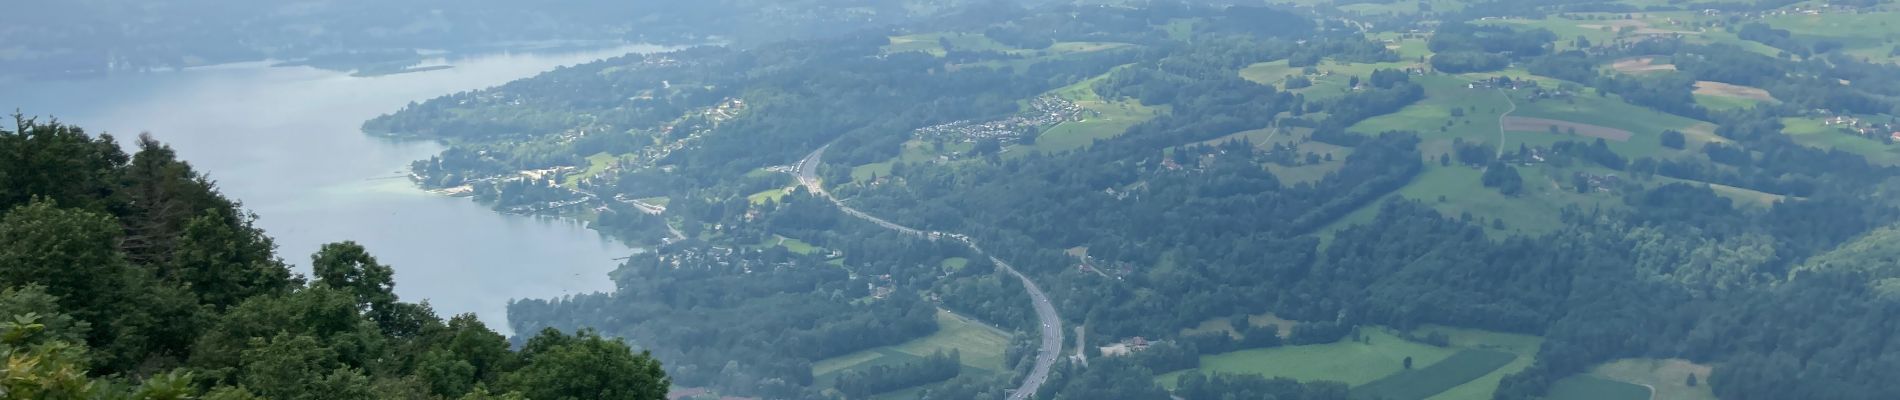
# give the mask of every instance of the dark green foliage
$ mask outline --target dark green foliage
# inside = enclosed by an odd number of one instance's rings
[[[1178,380],[1174,395],[1190,399],[1220,399],[1224,398],[1245,399],[1316,400],[1343,400],[1349,398],[1346,384],[1337,382],[1323,381],[1302,383],[1288,378],[1270,378],[1253,375],[1221,374],[1203,375],[1197,372],[1182,375]]]
[[[524,344],[520,354],[523,365],[520,369],[506,373],[499,386],[517,391],[532,399],[557,399],[648,400],[665,398],[670,385],[658,362],[647,353],[634,354],[627,345],[616,340],[604,338],[589,330],[581,330],[571,336],[552,329],[545,329]]]
[[[518,361],[504,338],[465,314],[445,323],[424,305],[400,302],[393,293],[393,271],[352,242],[325,245],[312,261],[317,280],[307,286],[275,256],[272,240],[251,224],[252,219],[163,145],[144,137],[130,162],[109,142],[96,142],[75,128],[21,121],[22,135],[0,131],[0,154],[20,155],[0,173],[27,202],[13,205],[0,218],[0,321],[0,357],[45,368],[11,369],[0,391],[26,398],[75,398],[335,399],[488,397],[485,387],[505,390],[503,397],[661,399],[670,385],[654,360],[619,343],[586,332],[571,338],[550,331]],[[48,162],[38,156],[65,153],[66,161],[109,160],[62,187],[13,167]],[[596,379],[543,379],[547,376],[584,377],[591,373]]]
[[[1482,186],[1497,188],[1499,192],[1508,196],[1518,195],[1523,189],[1523,181],[1516,168],[1507,163],[1499,162],[1494,162],[1486,167],[1481,179]]]
[[[1685,137],[1681,132],[1674,130],[1665,130],[1660,135],[1659,141],[1662,146],[1675,149],[1683,149],[1685,146]]]
[[[954,350],[948,354],[939,351],[918,361],[893,366],[879,365],[866,370],[848,372],[838,377],[834,386],[848,398],[855,399],[867,398],[872,395],[891,391],[955,378],[962,368],[959,354]]]

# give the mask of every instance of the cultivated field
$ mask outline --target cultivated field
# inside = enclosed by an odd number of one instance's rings
[[[1665,63],[1658,63],[1655,57],[1637,57],[1635,58],[1628,58],[1616,61],[1611,64],[1611,68],[1618,72],[1629,74],[1640,74],[1665,71],[1672,71],[1676,70],[1676,65]]]
[[[1518,356],[1512,353],[1490,350],[1462,350],[1445,359],[1421,368],[1415,363],[1414,369],[1406,370],[1351,389],[1353,397],[1391,400],[1415,400],[1424,399],[1484,376],[1514,361]]]
[[[1738,98],[1762,101],[1775,101],[1774,97],[1767,91],[1759,88],[1711,81],[1698,81],[1695,85],[1694,94]]]
[[[1428,398],[1428,400],[1491,400],[1503,376],[1521,371],[1533,363],[1543,339],[1537,336],[1494,332],[1480,330],[1437,326],[1427,326],[1414,332],[1420,334],[1433,332],[1447,334],[1453,347],[1490,350],[1510,353],[1516,356],[1511,362],[1482,376]]]

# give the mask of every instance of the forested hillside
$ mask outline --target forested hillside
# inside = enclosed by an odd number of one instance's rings
[[[351,242],[329,243],[306,261],[312,276],[296,275],[238,201],[222,196],[210,179],[177,157],[171,148],[142,135],[129,155],[110,135],[90,135],[78,127],[17,117],[12,130],[0,129],[0,249],[0,356],[0,397],[14,399],[664,399],[670,384],[657,359],[591,331],[541,330],[514,343],[468,314],[442,319],[424,303],[403,302],[393,293],[394,267],[380,263],[361,246]]]
[[[1900,65],[1882,21],[1897,12],[1886,2],[1512,1],[1306,2],[1259,7],[1182,4],[1008,6],[829,38],[629,56],[549,72],[536,78],[417,103],[364,124],[379,135],[450,139],[452,149],[413,168],[424,186],[465,190],[501,211],[561,215],[592,221],[601,232],[654,247],[615,272],[618,292],[515,302],[510,317],[517,330],[592,327],[657,349],[681,384],[719,394],[782,398],[1023,398],[1007,390],[1044,379],[1036,399],[1250,398],[1615,399],[1682,394],[1695,399],[1881,398],[1900,389],[1881,373],[1896,367],[1894,274],[1883,241],[1898,221]],[[1032,307],[1043,290],[1060,316],[1064,359],[1044,376],[1032,368],[1044,330]],[[959,354],[956,375],[933,350]]]

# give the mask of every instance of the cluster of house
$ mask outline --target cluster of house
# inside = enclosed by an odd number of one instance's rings
[[[1602,175],[1584,172],[1579,172],[1579,176],[1583,179],[1581,183],[1588,184],[1588,191],[1599,192],[1611,192],[1621,181],[1619,177],[1615,174],[1606,174]]]
[[[1869,121],[1850,115],[1836,115],[1822,119],[1825,125],[1836,128],[1865,137],[1878,140],[1885,138],[1894,141],[1900,141],[1900,124],[1888,122],[1879,122]]]
[[[1114,356],[1127,355],[1147,349],[1151,343],[1143,337],[1139,336],[1135,336],[1109,345],[1100,347],[1102,356]]]
[[[683,148],[702,135],[709,132],[720,124],[738,117],[748,106],[743,99],[728,98],[715,105],[688,112],[685,117],[660,127],[659,131],[663,137],[672,137],[675,130],[685,129],[691,131],[686,137],[659,145],[644,148],[641,155],[643,160],[660,160],[666,158],[672,152]],[[702,117],[703,123],[690,117]],[[692,124],[681,124],[686,121],[692,121]]]
[[[972,143],[987,139],[1005,142],[1013,142],[1025,135],[1035,134],[1043,127],[1070,121],[1079,121],[1084,109],[1073,102],[1054,96],[1042,96],[1029,101],[1029,110],[1004,119],[985,121],[962,120],[919,128],[913,132],[919,137],[930,139],[940,139],[952,142]]]

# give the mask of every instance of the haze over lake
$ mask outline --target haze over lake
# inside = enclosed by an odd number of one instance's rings
[[[455,68],[368,78],[304,67],[276,68],[254,63],[70,81],[0,83],[0,108],[59,120],[114,135],[133,152],[131,140],[144,131],[174,147],[182,158],[217,181],[222,191],[259,215],[259,225],[278,240],[279,255],[307,276],[310,255],[323,243],[353,239],[367,247],[380,261],[396,268],[397,292],[405,301],[426,300],[443,316],[475,311],[492,328],[506,331],[505,304],[511,298],[541,298],[613,289],[605,274],[634,249],[603,237],[572,220],[498,214],[469,200],[426,194],[405,178],[408,163],[439,153],[443,146],[428,141],[398,141],[367,136],[360,131],[362,121],[432,97],[492,86],[554,68],[628,53],[658,51],[661,47],[641,45],[594,51],[539,54],[502,54],[444,61]]]

